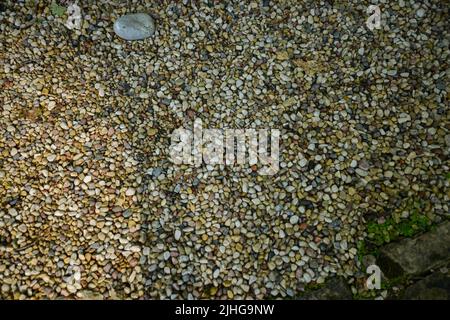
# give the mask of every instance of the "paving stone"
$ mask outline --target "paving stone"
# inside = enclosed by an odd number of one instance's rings
[[[450,222],[445,222],[427,233],[412,239],[405,239],[397,243],[393,243],[386,246],[380,250],[380,256],[377,260],[377,263],[380,267],[385,275],[389,278],[405,275],[420,275],[434,268],[444,265],[450,258]]]
[[[352,300],[352,295],[351,291],[346,281],[342,278],[334,278],[326,283],[322,288],[307,293],[301,297],[301,300]]]
[[[436,272],[431,275],[421,280],[407,288],[404,293],[402,299],[407,300],[450,300],[450,274],[444,274],[440,272]]]

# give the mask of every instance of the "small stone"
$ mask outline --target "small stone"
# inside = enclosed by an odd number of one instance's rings
[[[141,40],[149,37],[153,35],[155,31],[155,26],[153,18],[147,14],[143,13],[136,13],[134,14],[128,14],[120,17],[114,24],[114,32],[120,37],[126,40]]]
[[[47,160],[48,162],[52,162],[56,159],[56,155],[52,154],[51,154],[47,156]]]
[[[67,285],[67,290],[71,293],[75,293],[77,290],[75,286],[70,284]]]
[[[49,101],[47,105],[48,110],[50,111],[54,109],[56,105],[56,102],[54,101]]]
[[[156,168],[154,168],[152,172],[152,176],[155,178],[157,178],[161,175],[162,171],[162,169],[158,167]]]
[[[397,74],[397,70],[393,69],[392,70],[388,70],[387,73],[389,76],[396,76]]]
[[[210,290],[210,296],[213,296],[217,293],[218,289],[217,287],[211,287]]]
[[[103,87],[100,87],[98,91],[98,94],[100,97],[104,97],[105,96],[105,92]]]
[[[83,180],[83,182],[87,184],[88,183],[92,180],[92,177],[88,175],[89,176],[85,176]]]
[[[368,171],[370,167],[370,165],[366,160],[362,160],[361,162],[360,160],[359,167],[359,168],[365,171]]]
[[[13,208],[11,208],[8,210],[8,214],[12,216],[12,217],[16,217],[18,214],[17,210]]]
[[[175,232],[174,236],[175,238],[175,240],[179,240],[181,236],[181,231],[177,229]]]
[[[398,121],[399,124],[402,124],[410,121],[411,119],[411,118],[408,114],[404,113],[401,113],[400,116],[397,121]]]
[[[278,60],[282,60],[280,61],[287,60],[289,57],[289,55],[287,51],[282,51],[278,52],[276,56]]]
[[[65,130],[68,130],[69,128],[66,122],[61,122],[60,125],[61,128]]]
[[[307,283],[311,282],[312,278],[311,277],[308,273],[304,273],[303,275],[303,279],[305,283]]]
[[[304,158],[302,158],[299,162],[300,167],[305,167],[308,163],[308,161]]]
[[[299,221],[299,217],[296,215],[294,215],[290,217],[290,223],[293,225],[297,224]]]
[[[133,188],[128,188],[126,191],[126,196],[133,196],[135,193],[135,189]]]
[[[81,279],[81,273],[79,272],[75,272],[73,278],[74,276],[74,280],[76,281],[80,281]]]
[[[103,298],[102,294],[100,294],[100,293],[88,290],[82,290],[77,293],[77,297],[78,297],[83,300],[102,300]]]
[[[130,210],[125,210],[122,214],[122,215],[124,218],[128,218],[132,216],[132,211]]]
[[[368,173],[367,171],[360,168],[357,168],[355,171],[359,176],[365,177],[369,174]]]
[[[164,260],[168,260],[169,259],[171,255],[170,252],[166,251],[167,252],[164,252],[163,256]]]
[[[10,289],[9,285],[5,284],[2,284],[1,288],[1,292],[6,293],[10,290]]]
[[[393,176],[393,172],[391,171],[386,171],[385,173],[384,171],[384,176],[387,178],[392,178]]]
[[[425,13],[425,10],[422,8],[418,9],[416,12],[416,16],[420,18],[424,17]]]

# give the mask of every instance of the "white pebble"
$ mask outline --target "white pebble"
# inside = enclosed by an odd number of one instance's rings
[[[126,196],[133,196],[135,193],[135,189],[133,188],[128,188],[126,191]]]
[[[299,220],[299,217],[295,215],[294,215],[290,217],[290,223],[293,225],[297,224]]]
[[[92,180],[92,177],[88,175],[84,177],[83,182],[87,184],[88,183]]]

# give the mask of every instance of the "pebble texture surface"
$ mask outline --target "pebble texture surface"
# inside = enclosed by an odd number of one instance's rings
[[[438,223],[449,217],[449,51],[448,4],[441,1],[386,1],[382,7],[382,28],[371,31],[366,27],[368,1],[201,1],[153,2],[134,1],[84,1],[80,5],[83,17],[80,30],[65,28],[66,16],[53,16],[46,1],[32,2],[7,1],[0,9],[0,298],[11,299],[217,298],[293,298],[310,284],[320,284],[332,277],[341,276],[354,286],[360,268],[357,243],[367,238],[366,223],[392,217],[401,221],[411,214],[407,201],[417,201],[421,214]],[[280,169],[275,176],[258,176],[256,166],[209,167],[175,166],[169,160],[170,134],[179,127],[192,128],[193,119],[202,118],[204,128],[280,129]],[[113,23],[129,12],[146,12],[157,20],[157,32],[144,41],[125,41],[114,34]]]

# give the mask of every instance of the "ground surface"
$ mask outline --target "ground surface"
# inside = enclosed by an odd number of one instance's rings
[[[136,1],[107,2],[82,1],[83,23],[80,32],[65,28],[66,16],[56,17],[45,2],[36,6],[30,1],[10,1],[0,6],[0,297],[10,299],[67,297],[140,298],[293,298],[308,285],[319,284],[338,274],[351,281],[359,271],[358,242],[369,240],[368,223],[383,226],[386,221],[405,222],[414,214],[414,221],[440,222],[448,216],[449,85],[449,6],[443,1],[389,1],[382,5],[381,29],[370,31],[366,26],[368,1],[270,1],[266,8],[259,2],[231,2],[226,6],[213,1],[171,4],[154,1],[145,5]],[[195,118],[200,118],[205,128],[280,129],[280,170],[273,176],[260,176],[254,166],[231,166],[211,168],[172,164],[169,158],[170,134],[179,127],[191,128]],[[114,35],[112,25],[117,16],[131,12],[147,12],[156,18],[156,33],[145,41],[125,42]]]

